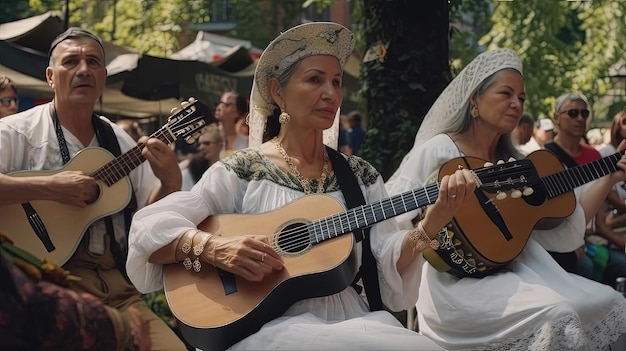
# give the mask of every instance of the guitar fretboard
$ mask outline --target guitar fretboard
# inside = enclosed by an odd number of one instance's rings
[[[142,154],[142,150],[145,144],[138,144],[138,145],[111,161],[94,172],[91,176],[102,181],[109,186],[114,184],[121,179],[129,174],[134,169],[144,162],[145,158]],[[167,144],[172,143],[177,137],[170,132],[169,132],[165,126],[150,136],[152,138],[157,138]]]
[[[178,138],[183,138],[190,144],[198,135],[205,126],[216,121],[207,106],[194,99],[191,103],[187,104],[184,108],[175,113],[168,118],[168,123],[152,134],[149,138],[156,138],[169,145]],[[129,174],[134,169],[144,162],[146,158],[141,154],[145,144],[139,144],[100,168],[90,175],[110,186]]]
[[[572,190],[577,187],[614,172],[618,170],[617,163],[622,156],[621,151],[605,157],[585,164],[570,168],[564,170],[541,178],[549,198],[555,197]]]
[[[438,197],[439,187],[439,183],[434,183],[418,189],[405,192],[373,204],[363,205],[338,214],[316,220],[308,225],[307,228],[311,244],[316,244],[354,230],[365,228],[382,221],[434,203]]]

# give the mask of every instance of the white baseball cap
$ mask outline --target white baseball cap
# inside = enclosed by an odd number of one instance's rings
[[[548,118],[544,118],[539,120],[536,122],[536,127],[545,131],[550,131],[554,130],[554,124],[552,120]]]

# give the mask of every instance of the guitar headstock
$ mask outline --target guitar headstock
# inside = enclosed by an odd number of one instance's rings
[[[170,134],[174,136],[174,139],[182,139],[191,144],[202,134],[205,127],[216,122],[214,115],[211,109],[201,102],[192,97],[185,101],[181,102],[181,109],[176,108],[172,110],[172,114],[167,121],[163,128],[168,130]]]
[[[497,193],[496,199],[504,199],[506,196],[506,192],[510,190],[513,198],[532,195],[534,192],[533,188],[540,184],[540,178],[534,165],[529,159],[519,159],[479,168],[473,170],[474,174],[477,178],[480,188],[490,193]]]

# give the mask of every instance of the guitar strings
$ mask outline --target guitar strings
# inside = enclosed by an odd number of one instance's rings
[[[380,201],[376,204],[365,205],[351,209],[342,213],[336,214],[318,219],[307,224],[292,228],[280,233],[288,237],[279,241],[281,249],[288,252],[296,248],[322,242],[327,239],[358,229],[362,229],[368,225],[368,219],[372,219],[373,223],[377,222],[376,215],[370,216],[366,216],[366,209],[369,208],[368,213],[372,213],[374,206],[380,206],[380,209],[383,213],[383,219],[388,219],[396,215],[397,200],[401,198],[403,210],[399,213],[405,213],[409,211],[406,207],[415,206],[416,209],[432,203],[437,199],[440,182],[429,184],[425,187],[403,193]],[[488,167],[472,170],[478,177],[489,174],[494,172],[492,167]],[[497,173],[505,177],[508,174],[519,174],[519,169],[508,168]],[[514,184],[523,180],[507,179],[500,182]],[[498,186],[498,183],[491,182],[489,183],[483,183],[482,186]],[[429,196],[429,190],[436,190],[436,193]],[[393,211],[393,216],[386,216],[385,213]],[[360,219],[356,212],[360,212],[364,215]],[[346,228],[343,222],[347,222],[348,227]],[[418,206],[420,202],[425,204],[422,206]],[[360,225],[362,220],[365,225]],[[349,219],[352,214],[353,220]],[[328,236],[323,234],[328,232]]]
[[[92,175],[94,178],[102,180],[109,186],[115,183],[125,176],[145,160],[141,153],[144,144],[139,144],[97,170]],[[170,143],[176,140],[176,135],[170,132],[166,133],[165,127],[169,128],[173,126],[167,125],[158,130],[149,137],[154,138]],[[177,129],[186,129],[204,118],[198,117],[189,120],[187,115],[183,120],[176,123],[174,125],[178,125]],[[120,168],[126,172],[119,172]]]
[[[379,221],[374,212],[374,207],[378,206],[382,212],[382,218],[386,219],[411,210],[419,208],[418,204],[422,202],[426,205],[436,201],[439,183],[434,183],[422,188],[405,192],[389,198],[381,200],[378,203],[360,206],[341,213],[324,217],[303,225],[283,231],[279,235],[284,235],[288,238],[279,241],[281,249],[288,252],[298,247],[319,243],[331,238],[354,230],[363,228]],[[400,202],[402,207],[401,211],[396,211]],[[419,192],[424,194],[415,194]]]
[[[318,219],[308,224],[283,232],[283,234],[294,236],[281,241],[285,246],[286,251],[312,242],[310,231],[318,243],[325,240],[324,229],[328,232],[328,238],[343,234],[358,228],[363,228],[368,225],[368,218],[376,222],[376,215],[366,216],[366,210],[369,206],[368,213],[372,212],[375,205],[371,204],[358,207],[345,212]],[[487,167],[478,168],[471,171],[478,177],[479,182],[481,177],[490,175],[499,178],[491,182],[480,182],[479,186],[485,188],[501,189],[504,184],[512,186],[519,184],[526,184],[527,180],[524,175],[524,170],[534,169],[534,165],[528,160],[522,160],[522,162],[508,163]],[[425,202],[425,206],[436,200],[440,183],[437,182],[423,188],[409,191],[384,200],[380,200],[378,204],[383,212],[384,219],[389,219],[385,215],[391,208],[395,217],[396,211],[397,199],[401,199],[404,210],[400,213],[406,213],[406,205],[416,205],[417,209],[424,206],[417,206],[421,202]],[[575,171],[586,173],[590,176],[594,175],[592,170],[586,169],[597,164],[583,165],[569,170],[565,173],[561,172],[549,175],[542,178],[557,178],[566,183],[568,182],[567,176]],[[437,193],[429,195],[429,187],[436,187]],[[551,189],[551,185],[542,180],[543,186]],[[349,226],[346,230],[342,221],[344,217]],[[570,183],[575,185],[573,179],[569,179]],[[358,212],[363,214],[362,218],[358,217]],[[366,222],[361,226],[361,220]],[[318,240],[320,233],[322,240]],[[349,219],[352,214],[353,220]],[[615,154],[621,157],[620,153]],[[319,230],[315,228],[319,225]],[[406,198],[410,201],[405,202]],[[423,195],[417,192],[423,192]]]

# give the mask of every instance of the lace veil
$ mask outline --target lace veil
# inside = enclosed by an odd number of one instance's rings
[[[450,126],[457,124],[456,122],[464,118],[469,109],[470,98],[479,85],[487,78],[493,74],[505,68],[511,68],[523,73],[521,60],[516,52],[511,49],[501,48],[481,53],[464,68],[449,84],[439,96],[426,115],[416,135],[414,145],[405,157],[398,168],[385,184],[390,195],[400,192],[395,190],[403,187],[399,179],[405,168],[412,152],[429,139],[438,134],[450,131]]]
[[[353,33],[342,25],[330,22],[310,22],[292,28],[281,34],[268,45],[258,61],[254,77],[250,100],[250,113],[248,117],[249,131],[249,147],[255,147],[262,144],[267,117],[272,115],[276,106],[269,94],[268,85],[270,78],[278,77],[294,64],[307,57],[315,55],[332,55],[338,59],[342,68],[352,52],[355,44]],[[324,143],[330,147],[337,148],[339,128],[339,108],[332,127],[324,131]]]

